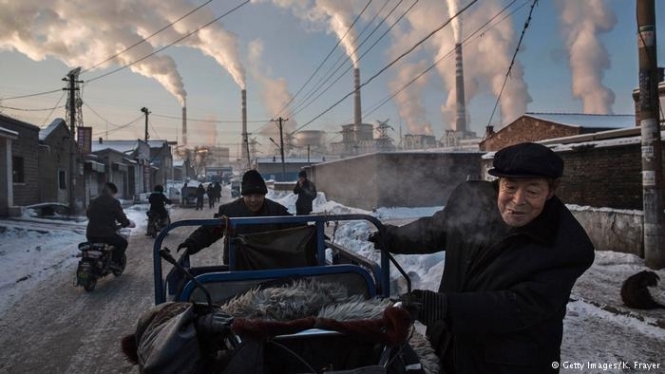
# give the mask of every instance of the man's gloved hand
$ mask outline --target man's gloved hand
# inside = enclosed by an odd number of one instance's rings
[[[447,310],[447,299],[445,294],[435,292],[428,290],[423,290],[417,289],[408,294],[402,295],[400,297],[406,308],[412,313],[414,318],[425,325],[430,326],[439,321],[445,323],[445,319]]]
[[[381,249],[381,245],[383,244],[383,240],[385,239],[385,235],[383,235],[383,230],[379,230],[370,234],[367,240],[370,242],[374,243],[374,248],[377,249]]]
[[[212,312],[203,314],[197,317],[194,322],[197,333],[198,333],[204,336],[220,336],[224,335],[229,331],[234,318],[230,315],[220,310],[217,310]]]
[[[194,242],[189,239],[185,240],[185,241],[178,245],[176,252],[179,253],[182,248],[186,249],[186,250],[189,254],[193,254],[199,251],[198,250],[198,249]]]

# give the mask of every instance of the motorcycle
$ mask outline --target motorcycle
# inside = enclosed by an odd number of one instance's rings
[[[125,268],[127,260],[126,255],[123,253],[119,264],[112,264],[112,256],[113,246],[105,243],[82,242],[77,245],[80,252],[76,256],[81,258],[78,264],[74,285],[83,287],[87,292],[91,292],[95,289],[98,279],[103,277],[111,273],[116,277],[120,276],[123,272]],[[119,229],[119,234],[128,240],[129,235],[128,230],[124,229]]]
[[[147,231],[146,235],[150,236],[154,239],[158,235],[160,231],[171,223],[170,216],[167,209],[167,214],[165,218],[161,219],[158,214],[150,211],[146,213],[148,217]]]

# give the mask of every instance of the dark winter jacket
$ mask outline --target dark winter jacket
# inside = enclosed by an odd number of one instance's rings
[[[229,203],[220,206],[216,217],[220,217],[224,216],[231,217],[275,216],[286,216],[291,215],[285,207],[278,203],[268,199],[264,199],[264,205],[259,211],[255,213],[249,210],[244,203],[242,197]],[[202,249],[208,247],[218,240],[224,237],[226,230],[220,227],[206,226],[201,226],[190,235],[186,241],[190,254],[196,253]],[[294,226],[291,224],[287,225],[275,224],[263,224],[261,225],[242,225],[237,227],[234,234],[244,234],[277,230]],[[224,252],[225,263],[228,255],[225,247]]]
[[[116,226],[118,222],[123,227],[129,226],[130,222],[126,216],[120,204],[120,202],[107,192],[104,192],[91,201],[87,209],[87,216],[89,221],[87,226],[86,235],[89,238],[101,238],[113,236],[116,232]]]
[[[298,195],[296,203],[296,210],[298,215],[305,215],[310,213],[313,208],[312,204],[317,195],[317,191],[314,183],[307,179],[304,180],[302,187],[298,182],[295,186],[293,192]]]
[[[555,196],[548,200],[541,215],[523,228],[511,228],[504,224],[497,207],[497,183],[474,181],[461,184],[452,193],[445,208],[431,217],[422,218],[402,227],[388,226],[384,235],[392,253],[428,253],[445,250],[446,256],[444,272],[439,291],[447,296],[447,319],[428,328],[428,336],[450,373],[535,373],[558,372],[552,369],[552,361],[559,361],[564,316],[572,287],[579,276],[592,265],[595,250],[585,231],[561,201]]]
[[[159,216],[163,218],[167,216],[168,212],[166,211],[165,204],[172,204],[172,201],[166,197],[163,193],[159,192],[154,192],[150,195],[148,200],[150,204],[149,212],[153,212],[159,214]]]

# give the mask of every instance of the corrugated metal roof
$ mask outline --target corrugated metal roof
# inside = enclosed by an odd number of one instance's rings
[[[635,115],[606,115],[584,114],[549,113],[525,113],[525,116],[529,116],[535,118],[557,123],[570,126],[590,128],[623,128],[635,126]]]

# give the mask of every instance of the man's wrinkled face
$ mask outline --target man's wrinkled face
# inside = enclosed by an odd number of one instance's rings
[[[265,194],[255,193],[257,194],[248,194],[242,196],[244,204],[254,213],[258,212],[264,204]]]
[[[499,182],[498,207],[501,215],[505,223],[512,227],[521,227],[526,225],[532,221],[542,213],[546,201],[554,195],[554,191],[548,179],[544,178],[508,178],[500,177]]]

